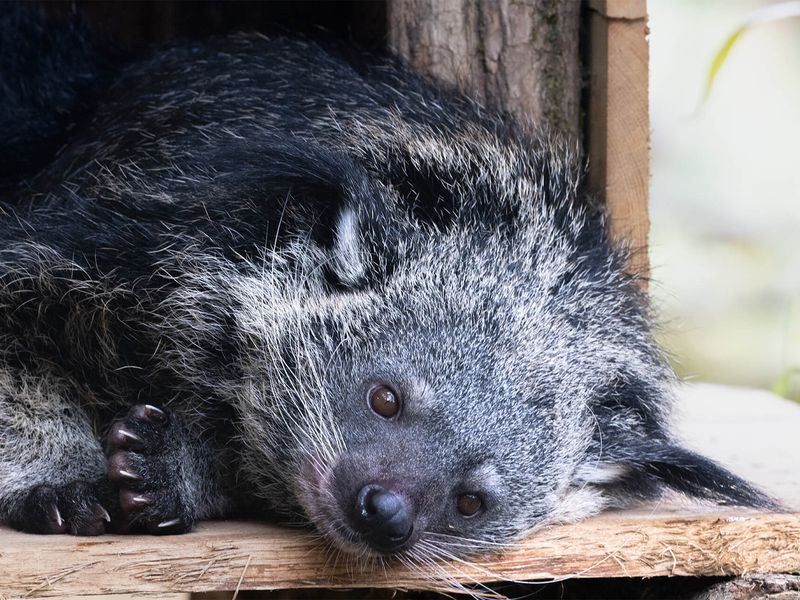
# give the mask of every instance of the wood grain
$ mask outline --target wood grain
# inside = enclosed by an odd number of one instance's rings
[[[421,573],[394,566],[385,569],[356,567],[323,552],[310,534],[256,523],[232,522],[203,523],[193,534],[169,537],[133,536],[103,536],[96,538],[28,535],[0,528],[0,597],[49,597],[72,594],[149,593],[232,590],[241,582],[241,589],[337,588],[380,587],[403,589],[445,589],[443,573],[463,583],[584,577],[624,577],[741,575],[751,572],[787,573],[800,570],[800,513],[768,513],[685,504],[604,514],[586,521],[541,530],[505,554],[485,558],[475,565],[452,564]],[[685,386],[680,393],[678,431],[689,445],[745,474],[795,508],[800,508],[800,462],[791,448],[800,425],[800,406],[764,391],[706,385]]]
[[[646,6],[644,0],[593,0],[590,4],[589,39],[590,73],[587,125],[587,140],[589,160],[589,186],[593,193],[606,203],[611,216],[611,239],[625,242],[633,252],[629,267],[631,272],[646,278],[649,271],[647,251],[649,226],[648,210],[649,166],[649,133],[648,72],[649,50],[647,39]]]
[[[580,3],[557,0],[480,0],[390,0],[387,5],[389,47],[416,70],[444,83],[454,86],[480,99],[488,105],[514,114],[518,119],[572,135],[577,140],[580,136],[580,78],[579,45]]]
[[[241,578],[241,589],[388,587],[403,589],[449,589],[442,581],[431,581],[432,570],[419,574],[397,566],[386,568],[357,568],[327,556],[310,535],[256,523],[204,523],[195,533],[175,537],[105,536],[98,538],[42,537],[4,531],[0,563],[0,589],[9,596],[45,597],[69,594],[235,590]],[[800,514],[761,514],[738,510],[705,514],[649,512],[608,514],[579,523],[541,530],[518,548],[472,565],[444,565],[444,573],[463,583],[517,580],[546,580],[564,577],[639,577],[689,575],[735,575],[751,572],[788,572],[800,570]]]

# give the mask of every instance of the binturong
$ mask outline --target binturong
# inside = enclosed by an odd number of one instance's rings
[[[529,125],[515,123],[454,92],[440,89],[394,62],[353,53],[346,56],[301,39],[240,34],[172,45],[126,65],[102,63],[77,28],[68,35],[82,42],[72,53],[48,40],[40,20],[6,7],[0,25],[4,40],[24,35],[28,43],[2,61],[2,126],[14,127],[14,142],[4,137],[0,238],[0,521],[27,532],[90,535],[111,531],[183,533],[204,519],[244,516],[314,527],[330,547],[355,556],[427,560],[432,556],[464,556],[507,545],[542,525],[578,519],[610,507],[678,494],[718,503],[777,508],[773,500],[711,461],[680,446],[667,429],[675,378],[652,339],[647,299],[636,277],[626,273],[626,251],[609,243],[605,212],[584,192],[582,163],[574,146]],[[50,70],[32,72],[28,52]]]

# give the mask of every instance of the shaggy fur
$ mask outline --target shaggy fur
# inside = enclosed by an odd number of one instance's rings
[[[73,128],[68,141],[34,176],[12,182],[0,208],[0,519],[27,531],[91,534],[113,529],[164,533],[187,531],[199,519],[249,514],[314,526],[335,549],[374,555],[349,518],[356,492],[373,481],[392,486],[409,503],[414,529],[397,554],[421,560],[493,548],[543,524],[583,517],[606,507],[659,496],[668,489],[717,502],[773,507],[772,500],[711,462],[678,446],[666,428],[674,378],[651,340],[646,299],[624,268],[626,256],[607,241],[604,214],[586,198],[574,148],[431,85],[392,62],[339,56],[305,40],[236,35],[166,48],[119,71],[107,87],[101,70],[43,47],[30,49],[62,62],[52,78],[26,83],[24,70],[6,49],[3,65],[26,94],[3,88],[3,124],[24,114],[2,154],[27,166],[44,160],[45,136],[33,125],[38,111],[83,115],[87,93],[68,84],[76,67],[99,84],[87,96],[100,98],[89,119]],[[370,410],[366,394],[376,382],[390,385],[401,399],[400,415],[387,421]],[[471,519],[458,514],[457,497],[478,494],[484,507]],[[21,26],[6,15],[2,35]]]

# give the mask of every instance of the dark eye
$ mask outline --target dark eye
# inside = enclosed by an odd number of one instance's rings
[[[469,493],[458,495],[457,502],[457,507],[460,514],[467,518],[476,516],[483,509],[483,501],[477,494]]]
[[[384,385],[380,385],[372,388],[369,393],[369,403],[372,410],[380,416],[389,419],[397,415],[400,409],[400,401],[398,395],[390,388]]]

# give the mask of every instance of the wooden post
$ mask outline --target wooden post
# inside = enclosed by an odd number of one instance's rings
[[[611,216],[611,235],[613,240],[625,240],[633,251],[630,272],[646,277],[649,270],[647,251],[649,224],[647,208],[649,179],[649,134],[647,13],[645,0],[589,0],[589,62],[590,74],[587,125],[587,141],[589,160],[589,186],[593,193],[606,203]]]

